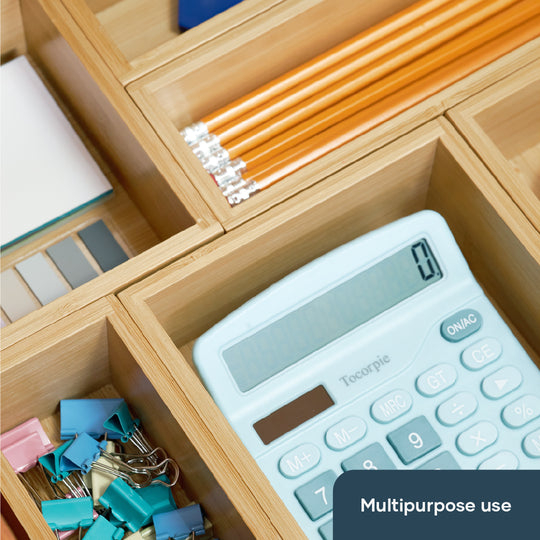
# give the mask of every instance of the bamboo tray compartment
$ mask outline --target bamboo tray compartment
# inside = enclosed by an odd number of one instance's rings
[[[448,116],[494,175],[529,219],[536,229],[540,230],[540,61],[535,61],[505,79],[448,111]]]
[[[343,169],[311,188],[120,293],[119,297],[174,379],[178,389],[191,403],[196,403],[202,421],[214,435],[225,453],[234,458],[235,467],[253,490],[283,538],[304,538],[286,521],[282,503],[268,487],[266,480],[204,388],[193,367],[191,352],[194,340],[229,313],[282,277],[328,251],[368,231],[425,208],[436,210],[446,218],[475,276],[535,361],[540,367],[540,287],[540,236],[502,188],[445,118],[428,123],[359,161],[354,153],[344,155]]]
[[[2,271],[68,237],[76,238],[76,232],[98,220],[102,219],[131,259],[104,274],[98,267],[98,277],[52,302],[40,308],[2,328],[2,349],[105,295],[115,292],[222,233],[222,228],[178,165],[174,162],[123,89],[115,94],[114,103],[106,96],[78,58],[68,43],[63,39],[42,10],[42,5],[36,0],[23,1],[20,12],[16,3],[5,13],[14,15],[11,24],[24,24],[26,42],[16,36],[5,42],[5,60],[25,52],[87,147],[113,186],[114,194],[86,210],[2,252]]]
[[[6,431],[34,416],[38,417],[53,444],[59,445],[59,403],[61,399],[95,397],[103,398],[124,397],[135,417],[139,417],[145,433],[153,444],[163,447],[181,468],[180,484],[173,488],[177,504],[182,507],[192,501],[199,502],[212,525],[214,537],[232,540],[254,538],[241,516],[235,506],[243,507],[252,528],[269,527],[266,515],[258,516],[256,507],[248,513],[245,508],[252,504],[253,495],[241,484],[234,471],[229,472],[225,461],[213,473],[204,462],[213,456],[214,463],[220,460],[220,451],[207,429],[199,424],[194,405],[180,398],[170,382],[170,376],[116,298],[106,297],[6,349],[3,353],[1,371],[1,415],[2,431]],[[56,538],[23,484],[2,454],[1,480],[3,496],[31,539],[42,540]],[[25,479],[43,493],[44,485],[39,483],[40,477],[33,469],[25,473]]]
[[[260,193],[232,208],[186,144],[179,130],[304,62],[333,45],[398,11],[396,2],[370,2],[369,11],[378,10],[366,18],[364,12],[367,2],[326,1],[295,2],[294,16],[286,16],[291,5],[286,2],[183,56],[128,85],[128,91],[210,206],[227,231],[288,198],[342,168],[343,156],[353,153],[359,158],[397,138],[415,127],[440,115],[453,106],[523,66],[540,57],[540,38],[535,39],[372,130],[357,139],[321,158]],[[320,16],[315,32],[312,19],[315,8]],[[325,24],[328,17],[336,24]],[[253,54],[253,51],[264,51],[264,55]]]

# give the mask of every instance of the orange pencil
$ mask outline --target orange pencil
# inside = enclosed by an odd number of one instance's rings
[[[518,0],[491,0],[474,6],[465,12],[447,20],[442,24],[411,40],[407,40],[395,53],[386,55],[354,72],[325,89],[321,94],[315,94],[300,102],[297,106],[286,109],[250,131],[225,144],[225,136],[220,134],[220,142],[227,150],[231,158],[242,157],[245,162],[248,158],[244,154],[298,124],[324,111],[355,93],[434,49],[442,43],[453,39],[461,33],[466,31],[516,2]]]
[[[243,114],[279,94],[297,85],[361,49],[408,24],[422,16],[443,5],[452,2],[452,0],[422,0],[366,30],[356,36],[317,56],[313,59],[260,87],[252,92],[217,110],[202,119],[211,133],[220,126]]]
[[[535,0],[526,0],[519,4],[523,15],[521,24],[514,25],[510,30],[504,22],[499,25],[497,37],[433,72],[423,78],[376,103],[371,107],[363,110],[336,125],[283,153],[278,162],[268,162],[244,175],[244,180],[255,185],[260,190],[266,188],[306,165],[348,142],[429,97],[530,40],[540,36],[540,4]]]
[[[366,84],[407,62],[415,55],[419,55],[470,26],[518,0],[493,1],[489,0],[465,0],[463,1],[444,5],[375,42],[331,66],[325,70],[254,108],[242,115],[212,131],[219,139],[222,146],[229,146],[231,141],[245,136],[250,130],[253,138],[255,129],[259,130],[260,124],[276,134],[287,110],[293,110],[304,117],[315,112],[315,96],[321,96],[320,109],[353,92],[362,84]],[[269,136],[260,135],[248,147],[252,147]],[[247,149],[244,145],[235,155]],[[309,100],[309,109],[306,108],[306,100]],[[273,122],[276,117],[280,118],[279,122]],[[292,116],[290,122],[295,122]]]

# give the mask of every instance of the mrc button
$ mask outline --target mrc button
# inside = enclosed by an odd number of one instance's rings
[[[482,317],[476,310],[470,309],[465,309],[457,312],[443,321],[441,325],[441,334],[447,341],[454,342],[458,342],[468,337],[480,329],[482,325]]]

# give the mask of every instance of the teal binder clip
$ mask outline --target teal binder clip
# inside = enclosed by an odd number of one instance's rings
[[[88,540],[119,540],[123,538],[125,533],[123,529],[115,527],[115,526],[102,516],[98,516],[90,528],[83,537]]]
[[[168,486],[169,480],[166,475],[159,475],[156,479],[165,483],[161,484],[155,484],[138,490],[137,493],[151,506],[153,510],[152,514],[166,513],[177,509],[177,506],[173,496],[172,491]],[[151,517],[142,525],[144,526],[151,523]]]
[[[113,431],[109,432],[103,426],[104,421],[113,413],[124,400],[120,398],[115,398],[111,399],[82,399],[60,400],[60,412],[61,428],[60,435],[62,440],[73,438],[78,434],[83,433],[87,433],[93,437],[100,437],[106,434],[109,439],[118,439],[119,435]]]
[[[47,501],[42,501],[42,513],[45,520],[53,531],[61,531],[72,530],[80,528],[87,528],[91,526],[93,522],[93,506],[91,497],[82,497],[80,498],[63,499]]]
[[[140,419],[134,419],[131,414],[125,401],[122,401],[114,411],[103,423],[104,428],[109,431],[115,433],[115,435],[120,437],[121,441],[124,443],[131,439],[137,430],[140,424]]]
[[[86,433],[82,433],[78,435],[64,452],[60,459],[60,467],[62,471],[70,471],[79,470],[86,474],[90,471],[93,463],[99,458],[102,451],[106,449],[106,441],[99,442]]]
[[[116,478],[111,484],[99,500],[103,507],[110,510],[113,516],[120,522],[124,524],[130,531],[135,532],[147,521],[148,517],[152,515],[152,507],[132,488],[120,478]]]
[[[154,515],[153,518],[156,535],[156,540],[183,540],[192,536],[205,534],[204,521],[200,505],[195,504],[168,512]]]
[[[51,452],[48,453],[38,459],[39,463],[50,473],[50,481],[55,484],[65,479],[69,475],[69,471],[62,470],[60,463],[61,457],[66,450],[72,443],[74,441],[68,441]]]

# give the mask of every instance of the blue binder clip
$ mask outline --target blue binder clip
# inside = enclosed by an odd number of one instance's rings
[[[88,540],[119,540],[124,537],[125,531],[112,525],[107,519],[99,515],[85,535],[84,538]]]
[[[121,478],[117,478],[111,484],[99,500],[103,507],[110,510],[113,516],[120,522],[124,524],[130,531],[135,532],[147,521],[148,517],[152,515],[152,507],[133,489],[125,482]]]
[[[69,439],[74,437],[78,434],[84,432],[93,437],[99,437],[107,434],[108,439],[118,439],[119,437],[116,433],[106,431],[103,427],[103,423],[118,407],[124,400],[120,398],[112,399],[80,399],[60,400],[61,440]]]
[[[86,433],[80,433],[73,441],[64,452],[60,459],[60,467],[62,471],[72,471],[79,470],[86,474],[90,471],[92,465],[99,457],[101,453],[106,447],[106,441],[99,442]]]
[[[184,540],[191,536],[200,535],[205,534],[204,521],[200,505],[195,504],[168,512],[154,515],[153,518],[156,535],[156,540]]]
[[[90,527],[93,522],[93,506],[91,497],[84,497],[80,498],[63,499],[47,501],[42,501],[42,513],[45,520],[53,531],[64,531]]]
[[[162,480],[165,484],[155,484],[138,490],[137,492],[153,509],[152,515],[164,513],[178,509],[171,490],[166,484],[170,481],[165,475],[157,476],[157,479]],[[142,525],[145,526],[151,522],[151,517]]]
[[[179,3],[179,28],[186,30],[195,26],[239,3],[241,0],[181,0]]]

